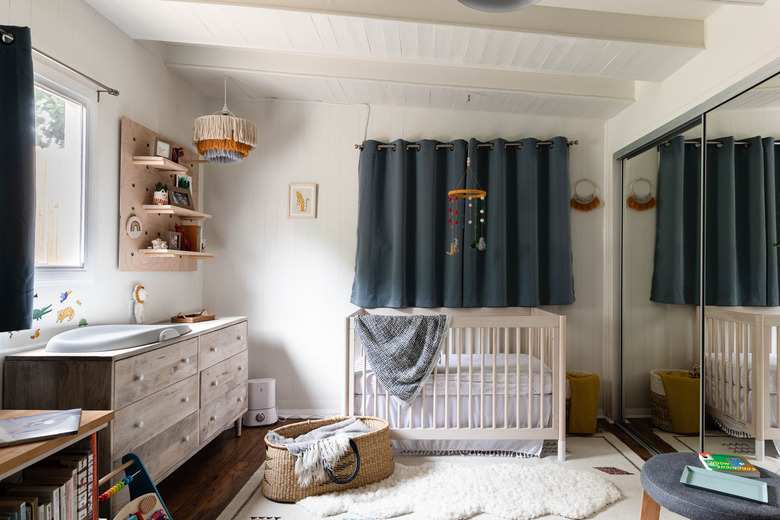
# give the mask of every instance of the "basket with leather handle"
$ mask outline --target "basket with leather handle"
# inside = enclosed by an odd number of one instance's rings
[[[394,463],[388,422],[380,418],[362,416],[357,417],[370,428],[372,432],[349,439],[351,448],[345,453],[332,470],[327,472],[328,480],[303,486],[299,485],[295,470],[296,458],[284,446],[271,443],[265,438],[267,453],[261,489],[264,496],[271,500],[279,502],[296,502],[310,496],[354,488],[376,482],[390,476],[394,470]],[[283,426],[274,430],[279,435],[289,438],[294,438],[320,427],[343,421],[347,417],[336,417],[318,420],[311,420]]]

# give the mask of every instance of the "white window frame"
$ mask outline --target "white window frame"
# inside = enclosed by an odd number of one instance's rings
[[[94,277],[94,242],[93,238],[94,228],[90,218],[95,207],[95,197],[92,174],[95,170],[96,158],[97,100],[94,88],[74,79],[37,60],[34,63],[35,83],[63,96],[83,105],[85,109],[83,156],[84,171],[81,191],[82,201],[82,228],[83,266],[35,266],[35,285],[39,286],[71,281],[92,281]]]

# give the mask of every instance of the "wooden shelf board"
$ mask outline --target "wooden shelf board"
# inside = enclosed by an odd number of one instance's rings
[[[78,434],[74,435],[59,437],[52,439],[9,446],[0,448],[0,478],[4,478],[17,471],[36,462],[57,451],[80,440],[105,427],[114,417],[114,411],[95,411],[83,410]],[[49,412],[50,410],[0,410],[0,418],[12,418]]]
[[[186,166],[174,162],[166,158],[159,156],[133,156],[133,163],[139,165],[143,165],[166,171],[174,171],[189,172],[189,170]]]
[[[212,217],[211,215],[188,209],[170,205],[165,205],[147,204],[141,206],[144,210],[150,213],[167,214],[173,214],[188,220],[204,220]]]
[[[168,249],[148,249],[139,249],[138,252],[145,255],[164,258],[172,258],[177,256],[184,257],[188,257],[198,259],[204,259],[216,257],[216,253],[209,253],[193,251],[188,251]]]

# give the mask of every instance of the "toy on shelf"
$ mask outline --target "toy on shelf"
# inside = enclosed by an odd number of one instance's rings
[[[125,505],[113,516],[113,520],[170,520],[170,515],[147,471],[140,459],[135,453],[128,453],[122,459],[122,465],[99,480],[98,487],[106,484],[115,476],[124,471],[127,476],[97,497],[100,503],[110,499],[115,494],[126,488],[129,490],[131,501]]]

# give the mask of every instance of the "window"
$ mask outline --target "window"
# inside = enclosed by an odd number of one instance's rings
[[[36,137],[36,239],[35,260],[36,270],[40,272],[59,270],[83,270],[85,266],[85,155],[87,102],[59,85],[38,77],[35,85]]]

